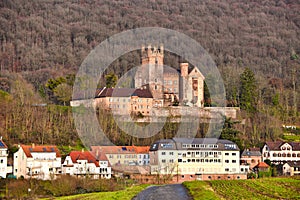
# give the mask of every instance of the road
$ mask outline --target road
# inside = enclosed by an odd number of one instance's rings
[[[134,196],[133,200],[189,200],[193,199],[189,196],[187,189],[181,184],[169,184],[171,185],[155,186],[151,186],[147,188],[141,192],[135,197]]]

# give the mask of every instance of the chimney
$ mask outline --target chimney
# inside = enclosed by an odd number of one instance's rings
[[[35,143],[32,143],[32,148],[35,148]]]
[[[162,43],[160,46],[160,53],[162,53],[163,55],[164,51],[164,47]]]
[[[180,63],[181,75],[182,77],[186,77],[188,74],[188,68],[189,64],[187,63]]]
[[[99,150],[97,148],[96,153],[96,158],[100,157],[99,156]]]

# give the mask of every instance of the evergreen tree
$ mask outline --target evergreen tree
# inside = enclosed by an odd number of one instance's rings
[[[253,73],[251,69],[247,68],[246,68],[242,74],[240,76],[240,105],[241,109],[245,110],[249,113],[253,113],[256,111],[257,107],[257,84],[254,73]]]

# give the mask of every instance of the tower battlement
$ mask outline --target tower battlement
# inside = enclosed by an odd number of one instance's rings
[[[142,57],[146,57],[161,56],[163,57],[164,53],[164,49],[163,45],[161,45],[158,47],[154,45],[149,44],[146,48],[143,44],[142,48],[141,53],[142,51]]]

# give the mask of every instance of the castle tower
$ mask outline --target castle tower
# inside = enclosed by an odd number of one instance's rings
[[[140,66],[137,70],[135,77],[135,87],[138,88],[142,86],[142,85],[149,84],[150,91],[151,91],[154,98],[155,99],[162,99],[163,97],[163,66],[164,50],[162,45],[158,48],[155,46],[148,45],[146,49],[145,46],[142,46],[142,52],[141,50],[142,60],[142,66]]]

